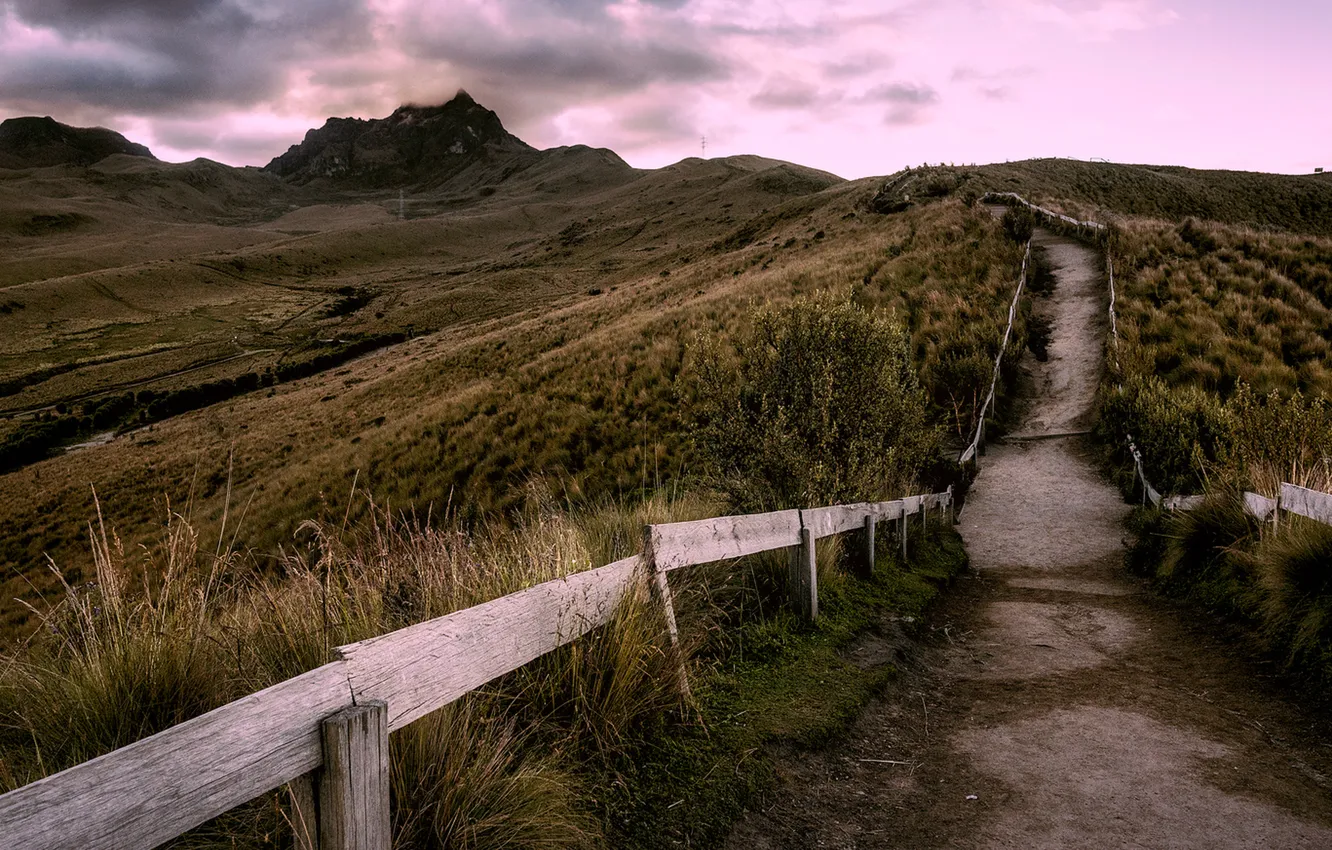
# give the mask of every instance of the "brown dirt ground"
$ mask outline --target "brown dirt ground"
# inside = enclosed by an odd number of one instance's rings
[[[778,755],[785,781],[760,810],[747,814],[729,837],[730,848],[1332,848],[1332,754],[1325,722],[1300,705],[1269,668],[1191,614],[1151,596],[1122,572],[1124,504],[1077,439],[1054,439],[992,446],[959,520],[974,568],[956,584],[919,647],[898,646],[903,677],[889,695],[871,705],[840,745],[818,752],[791,751]],[[1085,427],[1101,364],[1104,302],[1099,260],[1093,250],[1040,231],[1058,272],[1058,288],[1045,305],[1055,320],[1050,360],[1026,365],[1033,394],[1020,433],[1058,432]]]

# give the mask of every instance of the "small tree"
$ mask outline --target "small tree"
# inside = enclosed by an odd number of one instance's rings
[[[892,318],[822,294],[781,306],[755,309],[751,329],[730,348],[708,339],[700,343],[696,372],[695,439],[715,485],[739,511],[774,510],[886,498],[908,487],[937,450],[938,432],[926,423],[926,402],[910,360],[908,337]]]

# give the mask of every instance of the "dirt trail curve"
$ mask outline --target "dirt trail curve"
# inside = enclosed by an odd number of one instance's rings
[[[1332,752],[1303,711],[1275,693],[1265,668],[1190,623],[1190,616],[1148,596],[1124,574],[1121,520],[1128,508],[1098,473],[1078,439],[1062,438],[991,446],[959,521],[975,571],[959,582],[921,656],[899,662],[914,668],[890,696],[870,707],[843,745],[823,753],[791,753],[781,758],[787,781],[764,810],[747,816],[732,833],[727,848],[1196,848],[1332,849]],[[1019,434],[1061,433],[1086,427],[1102,357],[1104,291],[1097,254],[1077,243],[1038,230],[1037,243],[1048,248],[1059,282],[1054,296],[1042,306],[1055,322],[1049,362],[1028,364],[1033,397]]]

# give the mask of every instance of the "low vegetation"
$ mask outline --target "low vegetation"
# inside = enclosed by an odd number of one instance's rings
[[[10,473],[0,491],[0,516],[15,532],[0,539],[4,597],[39,605],[39,593],[53,590],[43,554],[54,556],[76,580],[87,580],[80,522],[89,510],[89,482],[107,496],[108,518],[132,545],[152,538],[163,492],[181,500],[193,490],[200,527],[211,536],[220,522],[227,481],[250,507],[238,544],[274,556],[306,519],[342,516],[336,502],[355,480],[389,504],[453,513],[465,524],[521,512],[526,480],[542,476],[571,502],[637,498],[662,486],[683,486],[703,472],[682,413],[696,404],[688,384],[679,380],[693,340],[745,333],[752,305],[823,293],[890,315],[911,334],[910,353],[928,402],[927,417],[954,440],[973,427],[974,410],[986,390],[1021,259],[1021,246],[1007,238],[988,212],[948,199],[896,216],[879,216],[860,209],[867,187],[839,186],[746,216],[738,205],[773,202],[739,194],[680,218],[684,232],[732,233],[731,247],[699,248],[696,242],[643,254],[613,246],[630,234],[597,220],[575,247],[551,249],[573,254],[547,260],[544,242],[526,247],[521,269],[461,274],[456,281],[484,281],[501,295],[477,294],[459,323],[294,381],[276,383],[199,410],[138,428],[92,451],[69,453]],[[20,636],[32,625],[26,608],[5,606],[3,632]],[[518,298],[539,274],[561,275],[527,303]],[[587,296],[586,280],[597,280],[601,295]],[[1017,346],[1025,340],[1025,315],[1019,323]],[[495,315],[476,319],[483,305]]]
[[[1244,511],[1240,495],[1247,489],[1275,498],[1283,481],[1326,491],[1332,486],[1327,446],[1332,444],[1332,347],[1332,241],[1191,219],[1172,224],[1147,220],[1118,221],[1108,237],[1116,272],[1119,342],[1102,390],[1100,432],[1125,492],[1140,498],[1126,443],[1130,435],[1141,453],[1148,480],[1163,494],[1206,494],[1200,509],[1168,516],[1144,508],[1135,519],[1140,540],[1128,559],[1135,570],[1152,577],[1160,588],[1244,624],[1291,671],[1320,683],[1332,672],[1331,588],[1319,579],[1328,572],[1327,528],[1298,517],[1285,517],[1277,528],[1258,522]]]
[[[612,623],[404,729],[392,739],[393,818],[397,846],[625,847],[659,848],[716,841],[739,811],[774,780],[766,745],[818,746],[837,734],[891,678],[891,668],[857,668],[838,653],[859,635],[902,614],[916,620],[937,591],[966,561],[952,531],[939,527],[912,542],[913,560],[902,564],[882,545],[878,571],[868,582],[844,574],[837,544],[820,546],[821,620],[811,627],[788,613],[785,556],[756,557],[687,571],[677,579],[676,596],[685,641],[678,650],[665,641],[662,617],[643,586],[623,603]],[[236,543],[239,529],[229,513],[208,545],[189,508],[169,514],[158,541],[144,548],[127,547],[99,516],[89,528],[92,568],[86,581],[61,576],[62,592],[40,615],[40,627],[0,668],[0,783],[9,788],[99,755],[332,659],[334,647],[448,613],[637,551],[643,523],[697,518],[770,500],[761,477],[733,480],[724,497],[654,494],[597,508],[573,507],[534,480],[524,490],[522,506],[503,521],[462,522],[458,514],[425,517],[388,510],[355,493],[341,517],[305,522],[274,565]],[[934,440],[901,329],[876,313],[826,295],[759,312],[726,361],[737,375],[758,376],[774,369],[832,402],[761,408],[749,421],[776,445],[793,445],[824,427],[866,428],[854,447],[863,453],[885,452],[892,460],[840,471],[838,446],[808,445],[810,464],[790,471],[782,498],[804,507],[829,495],[892,496],[918,477]],[[287,830],[281,795],[273,795],[224,815],[181,840],[181,846],[263,846]],[[707,400],[723,356],[714,349],[681,380],[694,386],[680,394]],[[676,672],[681,662],[689,664],[695,702],[685,702]],[[868,389],[897,395],[896,399],[868,399],[882,414],[862,423]],[[764,334],[787,343],[775,361],[763,345]],[[843,330],[836,342],[817,331]]]
[[[906,331],[892,320],[823,294],[778,308],[761,308],[754,313],[748,333],[737,340],[733,351],[725,351],[713,340],[702,338],[697,366],[699,392],[695,436],[716,488],[741,512],[881,500],[910,487],[917,472],[928,466],[938,451],[937,432],[927,424],[926,401],[910,356]]]

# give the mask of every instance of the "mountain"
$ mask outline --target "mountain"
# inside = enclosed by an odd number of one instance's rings
[[[0,168],[16,169],[37,168],[61,165],[90,165],[114,154],[156,159],[147,147],[131,142],[120,134],[105,128],[80,128],[62,124],[48,116],[11,118],[0,124]]]
[[[404,183],[441,183],[477,163],[516,154],[532,153],[536,150],[505,130],[497,115],[460,90],[454,98],[441,106],[404,105],[384,119],[331,118],[320,128],[308,131],[303,141],[272,161],[264,168],[288,181],[301,184],[321,179],[367,187],[383,187]]]

